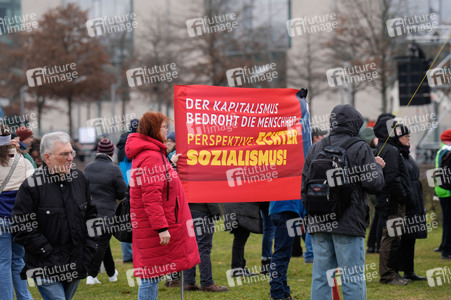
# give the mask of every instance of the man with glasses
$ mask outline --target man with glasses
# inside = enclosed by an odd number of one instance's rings
[[[41,156],[44,164],[20,186],[12,213],[13,217],[18,223],[18,230],[14,232],[15,242],[25,247],[26,255],[26,264],[21,274],[23,278],[28,277],[29,284],[36,284],[43,299],[72,299],[80,280],[87,276],[87,269],[96,251],[96,237],[101,235],[103,227],[101,221],[97,218],[97,209],[90,196],[88,181],[81,171],[71,168],[75,154],[70,143],[70,136],[63,132],[55,132],[44,135],[41,141]]]

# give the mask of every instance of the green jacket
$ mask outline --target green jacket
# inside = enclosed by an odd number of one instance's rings
[[[438,186],[436,182],[435,189],[435,191],[436,195],[440,198],[444,198],[451,197],[451,191],[444,189]],[[435,167],[438,168],[439,166],[439,156],[444,146],[448,146],[446,144],[442,143],[440,149],[437,153],[435,161]]]

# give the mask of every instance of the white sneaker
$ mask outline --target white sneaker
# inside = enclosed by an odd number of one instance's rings
[[[118,272],[115,268],[115,272],[113,276],[109,277],[109,281],[112,282],[116,282],[117,280]]]
[[[101,283],[97,278],[97,277],[88,276],[86,282],[87,285],[101,284]]]

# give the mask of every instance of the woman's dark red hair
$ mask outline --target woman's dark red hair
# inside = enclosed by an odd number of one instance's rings
[[[163,138],[160,133],[160,130],[163,123],[169,124],[169,118],[159,112],[157,113],[150,111],[144,114],[141,118],[138,125],[137,133],[143,134],[155,139],[163,143],[166,141]]]

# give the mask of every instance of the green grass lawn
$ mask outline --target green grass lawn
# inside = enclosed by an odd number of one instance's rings
[[[115,267],[119,270],[118,282],[109,283],[106,273],[99,274],[98,278],[103,284],[92,286],[86,286],[86,280],[82,280],[76,293],[74,299],[137,299],[138,286],[130,287],[126,277],[126,271],[132,268],[132,264],[123,264],[119,242],[113,237],[112,242],[113,255],[117,263]],[[445,283],[440,286],[429,287],[427,282],[412,282],[405,286],[392,286],[379,284],[378,277],[367,283],[367,291],[368,299],[451,299],[451,284]],[[185,299],[269,299],[269,282],[261,275],[256,282],[244,282],[234,287],[229,287],[229,293],[185,292]],[[439,244],[441,237],[441,226],[429,232],[428,240],[417,240],[415,262],[415,270],[418,275],[426,276],[426,270],[448,266],[451,270],[451,262],[440,258],[440,254],[432,251]],[[214,238],[212,256],[213,273],[215,282],[221,285],[228,285],[226,271],[230,268],[231,256],[231,251],[233,236],[227,232],[216,232]],[[310,299],[312,264],[305,264],[303,258],[292,258],[290,263],[288,277],[294,299]],[[252,234],[247,242],[245,255],[249,268],[260,267],[261,243],[262,235]],[[180,288],[166,288],[161,281],[159,291],[159,299],[180,299]],[[375,264],[375,270],[378,271],[378,254],[366,254],[366,264]],[[29,287],[34,299],[42,299],[36,287]]]

